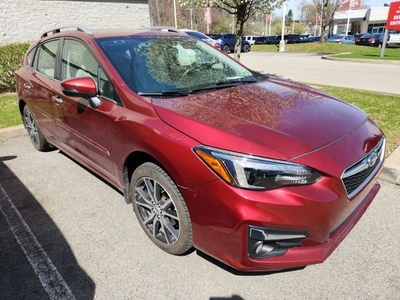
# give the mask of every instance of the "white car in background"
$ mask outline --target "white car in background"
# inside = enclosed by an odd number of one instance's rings
[[[242,38],[247,41],[252,45],[254,45],[255,42],[258,37],[259,36],[247,35]]]
[[[386,47],[399,48],[400,48],[400,33],[389,33],[387,42]]]

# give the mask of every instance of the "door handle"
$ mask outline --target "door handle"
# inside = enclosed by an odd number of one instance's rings
[[[54,97],[53,95],[52,100],[58,104],[62,104],[63,102],[63,100],[62,99],[55,96]]]

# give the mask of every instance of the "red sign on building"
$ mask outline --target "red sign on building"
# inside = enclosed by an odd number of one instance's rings
[[[350,8],[353,9],[359,9],[361,6],[361,0],[344,0],[341,6],[341,10],[349,10]]]
[[[394,2],[390,3],[388,18],[386,23],[386,27],[387,29],[396,30],[400,30],[400,1],[396,2]]]

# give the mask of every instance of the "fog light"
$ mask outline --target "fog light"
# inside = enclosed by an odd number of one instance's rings
[[[267,256],[269,252],[273,251],[276,248],[270,244],[267,244],[261,241],[259,241],[255,243],[253,247],[254,251],[254,254],[259,257],[263,257]]]
[[[249,226],[248,252],[251,258],[264,258],[278,256],[283,255],[287,252],[289,248],[296,247],[300,246],[302,240],[308,236],[308,234],[303,232],[285,230],[264,228]]]

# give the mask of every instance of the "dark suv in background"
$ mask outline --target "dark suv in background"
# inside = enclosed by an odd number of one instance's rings
[[[271,36],[265,36],[259,37],[256,39],[254,44],[258,45],[265,44],[278,44],[280,40],[279,36],[275,35]]]
[[[235,34],[231,34],[227,33],[229,34],[206,34],[209,36],[213,39],[218,40],[219,40],[220,46],[220,50],[226,53],[234,52],[235,45],[236,41],[236,36]],[[242,40],[241,51],[246,53],[250,51],[251,46],[249,42],[245,40]]]
[[[265,44],[279,44],[281,40],[281,35],[275,35],[273,36],[265,36],[257,38],[255,42],[256,45]],[[292,43],[301,43],[306,41],[304,37],[305,36],[303,36],[299,34],[286,34],[288,35],[284,35],[284,39],[285,43],[291,44]]]
[[[288,35],[284,35],[285,44],[286,43],[288,44],[293,43],[302,43],[303,41],[302,35],[298,34],[286,34]],[[279,41],[281,38],[281,36],[279,36]]]

